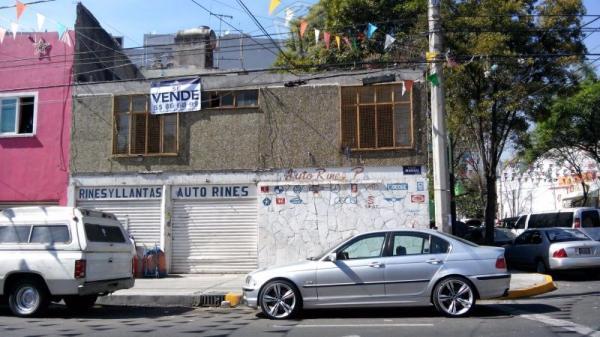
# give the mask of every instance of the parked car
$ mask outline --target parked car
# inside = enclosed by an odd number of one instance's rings
[[[494,239],[492,245],[500,247],[512,243],[515,237],[515,236],[510,230],[501,228],[494,228]],[[463,238],[477,244],[482,245],[486,244],[485,236],[485,227],[478,227],[470,230]]]
[[[133,246],[118,220],[112,214],[69,207],[22,207],[5,209],[0,214],[0,296],[7,297],[10,310],[16,315],[24,317],[36,315],[43,311],[51,301],[56,302],[63,300],[70,309],[81,310],[93,306],[98,296],[107,294],[116,290],[129,288],[134,285],[132,270]]]
[[[540,273],[544,273],[556,270],[591,268],[595,268],[600,267],[600,242],[596,241],[578,229],[562,228],[541,228],[537,229],[529,229],[524,232],[515,239],[513,244],[506,247],[506,256],[509,267],[529,268],[533,268]]]
[[[595,240],[600,241],[600,209],[589,207],[578,207],[566,209],[521,215],[515,225],[513,233],[517,235],[523,233],[526,229],[533,228],[566,227],[564,228],[579,228]]]
[[[284,266],[261,269],[247,274],[243,288],[243,298],[247,305],[254,308],[260,307],[263,313],[270,319],[290,319],[302,309],[314,308],[415,306],[432,305],[445,316],[455,317],[467,315],[473,308],[477,300],[499,297],[507,293],[511,277],[506,268],[503,247],[482,247],[459,238],[433,230],[401,230],[372,232],[355,236],[318,256],[307,261]]]

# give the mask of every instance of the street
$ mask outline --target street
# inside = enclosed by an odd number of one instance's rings
[[[97,306],[86,313],[71,313],[63,305],[54,305],[42,318],[22,319],[11,316],[6,306],[0,309],[0,336],[5,337],[63,336],[67,337],[82,336],[243,336],[313,336],[326,337],[333,336],[500,336],[600,336],[600,275],[582,272],[556,276],[557,291],[533,298],[510,301],[482,301],[470,318],[451,319],[439,316],[433,308],[355,309],[339,310],[316,310],[306,312],[300,320],[274,321],[265,319],[258,311],[243,307],[233,309],[219,308],[177,308],[167,307],[159,308],[139,307]]]

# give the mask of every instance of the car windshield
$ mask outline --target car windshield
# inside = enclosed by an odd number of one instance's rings
[[[557,242],[574,241],[591,240],[588,236],[578,230],[572,229],[553,229],[545,232],[550,242]]]

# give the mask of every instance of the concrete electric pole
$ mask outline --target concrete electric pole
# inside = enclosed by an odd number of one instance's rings
[[[444,97],[442,75],[443,67],[441,55],[441,50],[442,44],[440,30],[441,32],[440,13],[440,0],[428,0],[429,53],[427,58],[430,66],[429,71],[429,76],[437,77],[437,81],[431,79],[431,110],[432,132],[432,152],[435,217],[435,225],[445,233],[452,233],[452,226],[450,216],[450,204],[447,144],[447,135],[444,112]]]

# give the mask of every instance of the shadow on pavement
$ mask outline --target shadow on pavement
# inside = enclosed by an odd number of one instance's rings
[[[83,312],[76,312],[69,310],[66,306],[59,304],[52,304],[39,318],[59,318],[63,319],[67,318],[74,319],[82,318],[89,319],[126,319],[149,318],[157,318],[165,316],[181,315],[194,310],[194,308],[174,307],[137,307],[115,306],[104,306],[96,305],[95,307]],[[13,316],[11,312],[7,306],[0,306],[0,317],[5,316]]]
[[[305,310],[296,320],[311,319],[359,318],[446,318],[442,314],[438,313],[433,306],[429,307],[413,307],[377,308],[327,309],[319,309]],[[516,310],[523,311],[530,313],[547,313],[560,311],[558,307],[541,304],[495,304],[491,305],[487,304],[482,304],[476,306],[467,318],[504,318],[514,315],[510,313]],[[256,317],[267,319],[262,313],[258,313]]]
[[[552,273],[554,281],[570,281],[574,282],[589,281],[596,281],[600,280],[600,269],[596,269],[594,270],[576,270],[556,272]]]

